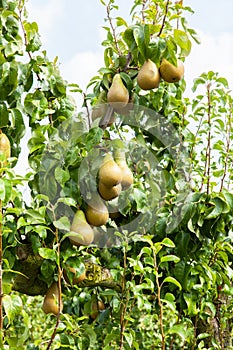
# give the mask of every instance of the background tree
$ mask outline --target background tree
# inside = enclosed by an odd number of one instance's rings
[[[40,51],[41,44],[37,24],[28,22],[24,0],[1,1],[0,3],[1,44],[0,67],[0,128],[10,141],[11,158],[1,145],[0,212],[0,321],[2,349],[182,349],[232,349],[232,220],[233,216],[232,175],[232,97],[226,79],[213,72],[204,73],[195,80],[193,90],[196,94],[192,101],[185,97],[185,81],[181,70],[167,77],[161,64],[173,64],[173,71],[190,53],[192,40],[197,40],[195,31],[188,26],[185,15],[193,10],[181,2],[165,1],[135,1],[131,11],[131,24],[116,15],[117,5],[114,0],[100,2],[106,7],[106,39],[103,43],[105,65],[90,82],[85,92],[76,84],[69,84],[61,78],[56,59],[50,62],[45,51]],[[100,168],[106,152],[119,159],[123,153],[133,176],[133,184],[121,192],[117,200],[105,203],[110,217],[104,225],[88,228],[90,235],[94,234],[94,240],[77,246],[73,242],[82,238],[75,233],[82,224],[75,225],[73,220],[77,210],[85,212],[100,187]],[[20,143],[26,128],[30,130],[30,138],[28,142],[30,171],[24,176],[15,175],[14,167],[21,151]],[[143,86],[138,76],[146,61],[153,74],[146,70],[147,82],[151,75],[156,77],[156,86]],[[77,111],[70,92],[82,94],[84,111]],[[115,76],[118,80],[117,91],[123,91],[116,99],[108,96]],[[21,191],[23,185],[30,189],[30,200],[23,198]],[[42,302],[46,293],[48,303],[53,302],[52,311]]]

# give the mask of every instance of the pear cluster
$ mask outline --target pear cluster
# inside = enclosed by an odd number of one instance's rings
[[[133,174],[126,163],[125,153],[120,150],[115,150],[115,160],[109,152],[105,156],[98,173],[98,193],[93,194],[85,210],[78,209],[73,218],[70,231],[69,239],[72,244],[76,246],[88,246],[94,241],[94,231],[93,227],[98,227],[106,224],[109,218],[109,213],[105,201],[109,201],[119,196],[122,190],[128,189],[133,184]]]
[[[169,83],[174,83],[179,81],[183,78],[184,72],[184,66],[182,60],[177,60],[177,66],[174,65],[164,58],[163,57],[159,69],[154,62],[149,59],[144,62],[138,73],[137,82],[140,88],[144,90],[150,90],[156,88],[158,88],[161,78],[165,81]]]
[[[120,150],[116,150],[114,159],[110,153],[107,153],[104,158],[104,160],[99,170],[99,179],[98,188],[100,196],[106,201],[108,201],[118,197],[122,190],[125,190],[131,186],[133,182],[133,175],[126,162],[125,153]]]

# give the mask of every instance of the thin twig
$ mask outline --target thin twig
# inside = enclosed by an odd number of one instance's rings
[[[143,0],[142,7],[142,19],[143,23],[144,23],[146,19],[145,16],[145,12],[147,0]]]
[[[231,138],[232,120],[232,104],[230,101],[230,111],[228,117],[226,121],[226,155],[224,159],[225,164],[224,165],[224,172],[221,180],[220,191],[221,192],[222,192],[224,183],[227,173],[229,156],[230,149],[231,143]]]
[[[87,115],[89,130],[91,127],[91,122],[92,124],[90,113],[89,108],[87,104],[87,100],[86,95],[87,94],[83,93],[83,98],[85,109],[86,107]]]
[[[162,33],[165,25],[166,19],[168,13],[168,9],[170,1],[171,0],[167,0],[165,11],[165,12],[162,23],[160,30],[157,36],[159,37]]]
[[[118,43],[117,39],[116,34],[115,28],[114,28],[111,16],[110,17],[111,12],[111,8],[110,6],[111,2],[109,2],[109,4],[107,6],[107,18],[109,22],[112,32],[115,44],[115,46],[119,56],[123,55],[122,54],[120,49]]]

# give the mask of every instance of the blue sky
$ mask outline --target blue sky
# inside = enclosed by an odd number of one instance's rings
[[[78,0],[28,0],[27,6],[31,20],[36,21],[39,25],[41,35],[44,49],[46,49],[51,60],[58,55],[62,76],[70,82],[78,83],[83,89],[89,80],[103,64],[103,59],[101,42],[104,38],[105,32],[101,27],[105,24],[104,19],[106,13],[104,7],[99,0],[88,0],[84,1]],[[220,75],[225,76],[228,80],[231,88],[233,88],[233,23],[232,19],[233,7],[233,0],[227,0],[184,0],[184,5],[192,7],[195,13],[188,18],[191,27],[198,31],[202,44],[200,45],[193,44],[193,49],[185,64],[185,73],[187,84],[187,89],[191,88],[193,79],[205,71],[212,70],[219,72]],[[115,4],[119,5],[119,11],[115,12],[116,16],[121,16],[127,19],[129,18],[129,11],[134,1],[132,0],[115,0]]]

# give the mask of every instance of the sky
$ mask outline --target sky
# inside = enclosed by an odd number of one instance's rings
[[[102,28],[105,24],[106,10],[99,0],[28,0],[27,7],[30,20],[38,23],[43,47],[52,61],[57,55],[62,76],[70,83],[74,83],[78,84],[84,89],[89,81],[103,64],[103,48],[100,43],[105,39],[105,32]],[[186,59],[185,66],[185,78],[187,82],[187,93],[189,94],[194,79],[204,72],[212,70],[227,78],[231,89],[233,88],[233,23],[232,19],[233,7],[233,0],[184,0],[184,5],[189,6],[196,12],[187,17],[190,27],[196,30],[201,40],[201,45],[193,44],[191,55]],[[130,19],[129,12],[134,0],[115,0],[115,4],[119,6],[119,10],[114,12],[114,16],[120,16],[127,20]]]

